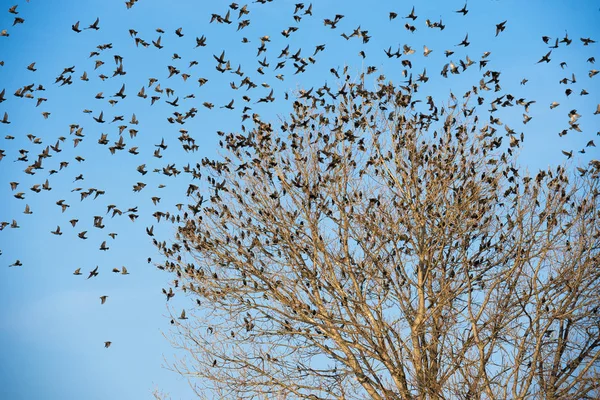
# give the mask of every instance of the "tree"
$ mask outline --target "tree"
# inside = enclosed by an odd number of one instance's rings
[[[482,126],[476,107],[470,108],[470,95],[462,104],[454,97],[446,107],[439,107],[430,99],[426,106],[416,101],[414,84],[395,86],[380,76],[373,91],[366,88],[364,77],[356,83],[347,78],[339,90],[301,91],[290,116],[278,128],[254,115],[254,129],[244,134],[223,134],[223,160],[202,160],[209,194],[205,200],[198,189],[171,246],[158,245],[168,259],[165,268],[176,273],[184,291],[198,304],[178,321],[174,343],[190,355],[173,367],[196,382],[198,394],[211,394],[223,398],[385,399],[508,398],[598,398],[600,394],[600,273],[599,164],[595,161],[578,175],[564,165],[529,176],[518,164],[515,152],[523,138],[507,133],[509,144],[494,127],[502,123],[496,119]]]

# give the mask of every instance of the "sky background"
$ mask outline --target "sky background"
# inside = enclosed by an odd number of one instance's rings
[[[176,227],[158,221],[151,215],[157,211],[176,213],[176,204],[187,204],[186,191],[192,181],[189,173],[171,177],[152,171],[173,164],[180,170],[205,158],[219,158],[217,131],[239,132],[243,105],[247,105],[264,120],[276,121],[288,115],[294,92],[327,82],[331,88],[338,86],[330,68],[342,70],[346,64],[352,77],[371,66],[398,85],[404,83],[402,60],[411,60],[413,80],[426,68],[430,80],[419,88],[420,99],[430,95],[441,104],[453,92],[458,98],[479,81],[485,69],[501,71],[502,92],[537,102],[530,108],[531,121],[524,127],[521,106],[498,111],[506,125],[526,135],[519,161],[532,172],[564,162],[566,158],[560,150],[573,151],[572,166],[583,166],[599,156],[598,148],[588,147],[585,154],[577,153],[592,139],[600,146],[600,115],[592,115],[600,101],[600,74],[589,78],[590,69],[600,69],[599,43],[583,46],[580,37],[600,40],[600,11],[598,1],[470,1],[467,16],[454,12],[463,7],[464,1],[424,1],[415,3],[416,21],[402,18],[411,12],[411,2],[314,1],[311,16],[298,12],[302,21],[293,21],[294,2],[277,0],[266,4],[248,3],[250,25],[238,31],[238,11],[231,10],[231,24],[208,23],[213,13],[225,16],[230,2],[139,0],[129,11],[122,0],[62,0],[58,2],[16,0],[2,3],[0,10],[0,31],[6,29],[10,36],[0,38],[0,90],[6,89],[5,101],[0,104],[0,119],[7,111],[11,124],[0,124],[0,147],[5,154],[0,163],[0,221],[17,221],[20,228],[5,227],[0,233],[0,360],[0,399],[147,399],[156,388],[179,400],[193,396],[186,380],[165,368],[179,354],[166,339],[171,334],[170,315],[193,307],[193,301],[180,292],[167,303],[162,291],[174,277],[154,266],[161,259],[144,229],[153,225],[157,239],[169,241]],[[296,74],[292,59],[281,70],[274,71],[280,52],[289,44],[290,55],[301,49],[301,58],[312,56],[316,45],[327,45],[303,73]],[[214,57],[224,51],[234,71],[239,66],[258,88],[233,90],[229,82],[239,84],[242,78],[230,72],[218,73]],[[67,138],[34,175],[24,174],[24,169],[61,136]],[[459,75],[440,76],[441,67],[450,61],[457,63],[467,55],[476,63]],[[550,64],[536,62],[549,51],[541,36],[563,39],[567,34],[573,42],[553,50]],[[128,125],[122,134],[127,149],[137,145],[139,156],[122,149],[112,156],[107,148],[119,139],[120,124]],[[194,107],[199,111],[183,125],[169,123],[166,118],[176,111],[183,113]],[[571,131],[562,138],[557,133],[568,127],[570,109],[582,115],[579,121],[582,132]],[[178,139],[185,128],[200,147],[196,152],[184,152]],[[388,60],[383,50],[391,46],[393,52],[407,43],[416,53]],[[47,90],[33,92],[33,99],[14,97],[16,90],[32,83]],[[75,66],[72,85],[53,84],[64,68]],[[359,38],[343,39],[341,33],[350,34],[358,26],[372,38],[365,45]],[[106,194],[81,200],[76,188],[104,190]],[[69,125],[83,126],[83,140],[75,147]],[[122,56],[126,75],[113,77],[115,55]],[[98,18],[100,29],[75,33],[70,27],[78,21],[82,30]],[[325,27],[322,20],[344,14],[336,29]],[[190,75],[186,82],[178,75],[168,78],[169,64]],[[268,34],[267,51],[256,58],[259,38]],[[48,179],[52,190],[35,193],[29,188]],[[135,29],[150,47],[137,46],[128,29]],[[442,18],[445,30],[427,28],[425,20],[438,21]],[[152,155],[162,139],[168,147],[159,159]],[[275,103],[254,104],[274,89]],[[488,66],[481,70],[477,64],[485,51],[490,51]],[[157,84],[176,91],[171,97],[153,90]],[[105,229],[93,228],[94,216],[104,216]],[[106,212],[111,203],[124,213],[113,218]],[[280,32],[292,25],[300,28],[286,39]],[[480,114],[484,115],[495,93],[488,93]],[[17,161],[20,149],[29,150],[28,162]],[[495,25],[506,20],[506,30],[495,37]],[[207,47],[196,47],[195,37],[207,36]],[[113,274],[110,270],[126,266],[130,275]],[[111,97],[125,84],[126,99]],[[135,207],[138,217],[133,223],[125,210]],[[263,75],[256,71],[265,56],[268,63]],[[108,134],[109,146],[98,145],[101,134]],[[102,111],[107,123],[99,124],[92,119]],[[63,213],[56,202],[62,199],[71,206]],[[87,274],[98,265],[99,276],[87,280]],[[139,181],[148,185],[138,193],[131,189]],[[144,163],[149,174],[142,176],[135,168]],[[457,46],[468,32],[470,46]],[[576,77],[576,83],[559,84],[560,79]],[[113,48],[101,51],[95,47],[110,42]],[[148,99],[135,96],[144,85]],[[140,122],[136,127],[129,123],[133,112]],[[164,103],[179,96],[179,107]],[[235,110],[220,108],[234,99]],[[124,115],[124,122],[110,123],[116,115]],[[162,50],[151,45],[160,35]],[[423,44],[434,51],[425,59]],[[405,29],[406,22],[418,28],[412,33]],[[139,131],[134,139],[128,135],[130,127]],[[27,134],[41,139],[41,144],[32,143]],[[16,3],[18,16],[7,12]],[[203,102],[215,103],[212,111],[204,107]],[[68,221],[74,218],[80,220],[74,229]],[[63,235],[50,234],[59,225]],[[68,166],[59,171],[60,161],[68,161]],[[22,213],[27,203],[34,214]],[[102,295],[109,296],[104,306],[99,303]],[[78,79],[86,70],[89,82]],[[156,206],[150,199],[154,196],[162,198]],[[159,80],[149,89],[150,76]],[[104,240],[110,250],[98,250]],[[25,21],[12,27],[16,16]],[[76,234],[87,230],[86,241]],[[19,259],[24,266],[8,267]],[[37,72],[26,69],[34,61]],[[48,98],[36,108],[38,97]],[[209,80],[199,88],[199,77]],[[161,96],[152,106],[150,96]],[[9,182],[20,182],[13,192]],[[89,57],[91,51],[100,51],[100,56]],[[390,10],[399,16],[390,22]],[[184,37],[174,35],[181,26]],[[95,70],[96,59],[105,63]],[[585,61],[596,56],[596,65]],[[24,191],[24,200],[13,196]],[[561,105],[550,110],[553,100]],[[82,276],[71,274],[80,267]],[[444,50],[456,51],[446,58]],[[97,75],[110,76],[104,82]],[[94,98],[101,91],[105,99]],[[107,101],[120,100],[112,107]],[[574,93],[565,95],[568,86]]]

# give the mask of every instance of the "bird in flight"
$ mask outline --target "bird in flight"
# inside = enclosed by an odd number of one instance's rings
[[[96,266],[92,271],[91,270],[87,279],[90,279],[92,277],[98,276],[98,268],[100,267]]]

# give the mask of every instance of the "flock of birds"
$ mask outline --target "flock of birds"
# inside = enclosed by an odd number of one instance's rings
[[[125,81],[127,54],[117,54],[112,43],[97,44],[89,55],[94,68],[71,65],[61,69],[53,82],[28,83],[19,86],[14,90],[0,89],[0,105],[6,101],[33,102],[45,119],[51,118],[52,97],[44,95],[47,87],[68,88],[77,80],[99,84],[118,81],[121,87],[115,92],[98,92],[90,102],[100,101],[97,106],[84,109],[87,121],[83,123],[68,123],[69,139],[61,135],[56,142],[46,145],[43,134],[26,134],[29,144],[20,148],[9,143],[26,136],[24,132],[5,133],[4,144],[10,150],[0,149],[0,167],[8,161],[21,163],[24,174],[40,179],[27,189],[16,178],[9,183],[14,199],[23,202],[24,218],[34,213],[27,201],[30,192],[51,191],[53,182],[63,176],[68,167],[84,168],[86,157],[81,155],[55,162],[70,141],[75,149],[83,142],[95,141],[114,155],[124,152],[144,158],[136,170],[141,179],[131,185],[134,192],[141,192],[147,185],[142,179],[149,171],[148,166],[152,157],[160,161],[171,142],[162,138],[149,154],[142,154],[136,141],[141,121],[136,114],[109,113],[103,106],[109,104],[111,110],[119,110],[118,105],[135,96],[152,105],[162,103],[172,107],[172,112],[165,118],[177,133],[179,144],[186,153],[194,153],[200,148],[187,124],[199,114],[213,110],[241,111],[241,131],[247,130],[245,124],[261,121],[256,111],[261,106],[266,110],[280,98],[274,84],[258,81],[270,76],[283,84],[287,74],[297,76],[306,73],[326,50],[335,51],[335,45],[317,43],[310,50],[294,47],[293,35],[297,35],[307,18],[316,18],[319,4],[296,3],[290,8],[292,24],[280,32],[287,44],[281,49],[272,50],[272,32],[251,40],[243,36],[244,30],[250,26],[252,13],[273,0],[259,0],[249,4],[232,3],[220,12],[207,15],[206,23],[222,25],[239,37],[242,43],[256,48],[256,67],[250,69],[249,61],[243,65],[234,61],[237,57],[226,50],[196,53],[201,58],[184,61],[182,56],[174,52],[165,68],[164,77],[148,77],[147,84],[134,89]],[[499,72],[488,67],[491,52],[487,51],[480,57],[472,59],[467,53],[455,60],[461,50],[466,52],[474,39],[468,33],[443,53],[447,60],[437,72],[445,79],[461,74],[474,66],[480,68],[481,80],[467,93],[481,105],[487,102],[488,93],[499,93],[491,102],[489,130],[505,129],[510,139],[510,148],[518,147],[523,140],[516,130],[501,122],[494,113],[501,108],[519,106],[523,109],[523,125],[532,119],[530,108],[537,101],[502,92]],[[190,51],[210,45],[211,37],[189,33],[181,26],[172,33],[157,27],[155,36],[143,35],[135,29],[129,28],[125,32],[138,49],[155,49],[167,52],[166,40],[188,40]],[[105,229],[104,218],[126,216],[134,223],[139,216],[138,207],[121,207],[115,204],[107,204],[103,215],[96,215],[88,221],[80,221],[76,215],[70,215],[68,231],[59,225],[49,234],[72,236],[85,241],[90,228]],[[419,49],[407,43],[400,46],[371,50],[399,63],[405,85],[415,88],[430,81],[426,68],[415,72],[413,56]],[[236,93],[232,99],[219,104],[211,101],[201,89],[210,79],[200,75],[199,67],[210,65],[219,73],[234,79],[228,86]],[[391,23],[400,18],[408,35],[422,28],[443,31],[447,24],[441,19],[431,20],[418,15],[416,7],[401,12],[392,11],[382,17]],[[590,37],[571,38],[566,34],[561,37],[542,36],[541,40],[549,46],[536,64],[556,63],[555,49],[568,46],[596,46],[596,40]],[[200,163],[182,165],[167,163],[152,172],[169,178],[178,176],[182,171],[193,181],[202,177]],[[346,89],[325,85],[299,91],[299,97],[320,105],[324,98],[334,99]],[[157,221],[180,222],[183,215],[199,213],[198,205],[178,203],[175,210],[155,211],[152,215]],[[26,11],[15,5],[7,11],[15,17],[10,28],[0,30],[0,40],[10,40],[27,26]],[[359,26],[339,34],[345,41],[358,40],[363,46],[359,53],[360,60],[367,60],[367,46],[373,35]],[[99,17],[89,21],[72,21],[72,35],[92,35],[105,27]],[[587,96],[593,91],[591,87],[576,90],[574,84],[584,79],[571,74],[561,81],[567,98],[572,95]],[[581,132],[579,111],[574,109],[568,112],[565,128],[558,132],[561,137],[573,131]],[[81,200],[109,195],[110,189],[74,187],[72,191]],[[322,17],[322,27],[329,30],[343,30],[345,16],[341,13]],[[60,192],[53,204],[66,215],[70,213],[72,195]],[[0,230],[19,228],[24,221],[15,215],[12,220],[0,221]],[[499,37],[510,27],[510,21],[500,21],[490,28]],[[99,251],[109,251],[111,240],[116,240],[117,232],[111,232],[98,246]],[[87,279],[94,279],[101,271],[98,265],[86,273],[78,267],[72,275],[87,275]],[[589,56],[584,62],[590,65],[588,78],[593,79],[600,71],[594,68],[595,56]],[[349,71],[333,65],[330,78],[342,79]],[[144,227],[159,249],[165,249],[166,243],[154,239],[154,225]],[[8,112],[2,111],[0,123],[8,128],[13,121]],[[95,140],[86,131],[95,131],[109,124],[110,133],[101,132]],[[174,88],[169,79],[176,76],[189,92]],[[460,17],[468,16],[469,8],[465,5],[453,11]],[[186,195],[198,194],[198,184],[189,183]],[[378,72],[378,66],[366,66],[363,77]],[[35,61],[22,66],[34,74],[38,69]],[[168,302],[175,294],[172,288],[162,290]],[[591,138],[580,154],[597,147]],[[423,44],[422,56],[428,57],[434,50]],[[116,274],[129,275],[126,267],[111,269]],[[84,173],[77,173],[73,183],[85,182]],[[156,207],[161,198],[153,193],[149,198]],[[20,267],[26,265],[18,258],[9,267]],[[599,104],[585,113],[599,115]],[[126,1],[127,10],[133,8],[138,0]],[[569,158],[575,156],[569,148],[562,153]],[[591,167],[600,168],[600,161],[591,160]],[[109,296],[103,295],[99,298],[102,305],[108,301]],[[559,101],[548,104],[551,109],[558,108]],[[559,61],[561,68],[567,68],[566,61]],[[184,309],[178,318],[187,319]],[[525,86],[529,79],[523,78],[520,84]],[[107,349],[113,343],[107,340],[104,344]],[[585,174],[587,169],[579,167],[580,173]],[[113,62],[113,72],[107,71]],[[292,97],[285,91],[286,100]],[[9,79],[1,84],[12,84]]]

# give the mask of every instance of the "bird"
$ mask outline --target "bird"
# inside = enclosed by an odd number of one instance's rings
[[[160,36],[159,36],[156,41],[152,41],[152,43],[156,48],[161,49],[165,46],[163,46],[161,45],[161,41],[162,37]]]
[[[106,121],[103,118],[103,112],[101,111],[98,117],[93,117],[94,120],[99,123],[103,123]]]
[[[163,288],[162,290],[163,294],[165,294],[167,298],[167,302],[168,301],[175,295],[172,289],[173,288],[169,288],[169,290],[167,293],[166,289]],[[149,257],[148,262],[151,262],[151,260]]]
[[[183,309],[179,318],[179,319],[184,320],[189,319],[186,316],[185,309]]]
[[[99,30],[99,18],[98,18],[94,21],[95,22],[90,25],[85,29],[90,29]]]
[[[549,58],[552,52],[552,50],[550,51],[540,59],[537,63],[545,62],[548,63],[551,61],[550,58]]]
[[[457,46],[462,46],[466,47],[470,45],[470,42],[468,40],[468,32],[465,37]]]
[[[562,152],[569,160],[573,155],[573,151],[568,152],[564,150],[562,150]]]
[[[91,270],[87,279],[90,279],[92,277],[98,276],[98,268],[100,267],[96,266],[92,271]]]
[[[109,348],[111,346],[112,342],[110,341],[105,341],[104,343],[104,347],[107,348]]]
[[[462,13],[464,17],[469,11],[468,9],[467,11],[467,5],[465,2],[465,5],[459,10],[454,11],[457,13]]]
[[[73,275],[82,275],[81,270],[81,268],[77,268],[73,273]]]
[[[200,38],[196,37],[196,47],[202,47],[206,46],[206,38],[203,34]]]
[[[226,108],[232,110],[234,109],[233,105],[234,103],[234,99],[233,99],[226,105],[220,107],[222,108]]]
[[[104,296],[100,296],[101,304],[101,305],[105,304],[106,301],[108,297],[107,295],[102,295]]]
[[[417,19],[417,16],[415,14],[415,8],[413,5],[411,12],[404,18],[410,19],[414,20],[413,21]]]
[[[591,39],[592,38],[580,38],[580,39],[583,43],[584,46],[588,46],[589,44],[596,43],[596,41]]]
[[[504,31],[505,30],[505,26],[507,22],[507,20],[504,21],[498,24],[496,24],[496,32],[495,36],[497,37],[499,34],[499,33]]]

